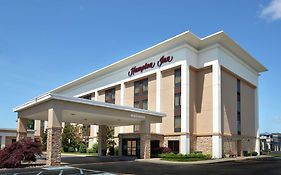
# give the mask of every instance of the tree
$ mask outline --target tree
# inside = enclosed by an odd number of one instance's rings
[[[74,125],[69,124],[71,123],[66,123],[64,129],[63,128],[62,139],[62,145],[64,152],[68,152],[68,150],[74,148],[79,149],[79,144],[81,143],[81,139],[79,135],[79,127]]]
[[[114,140],[114,127],[107,126],[106,131],[107,132],[106,145],[107,149],[109,149],[109,155],[114,155],[114,148],[116,144]],[[99,142],[99,138],[97,141]],[[96,134],[99,135],[99,133]]]
[[[42,154],[41,146],[40,144],[35,142],[30,139],[22,139],[22,140],[15,142],[1,150],[0,151],[0,168],[15,168],[21,166],[21,162],[24,161],[29,162],[33,161],[34,163],[36,160],[36,156],[38,156]]]
[[[42,141],[41,142],[42,146],[42,150],[45,151],[46,151],[47,147],[47,131],[46,129],[43,133],[42,131],[42,137],[41,135]]]

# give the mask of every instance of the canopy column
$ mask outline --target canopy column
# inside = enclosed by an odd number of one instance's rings
[[[60,165],[61,161],[61,145],[62,135],[61,137],[62,131],[62,113],[61,109],[50,108],[49,110],[48,108],[48,117],[47,136],[47,159],[46,164],[49,166],[55,166]]]
[[[20,117],[21,116],[18,116],[18,120],[17,135],[17,141],[18,141],[27,137],[27,127],[28,119]]]
[[[107,126],[105,125],[99,125],[98,140],[98,155],[101,156],[106,156],[107,146],[106,147],[107,135]]]
[[[140,158],[145,159],[150,159],[150,154],[151,142],[150,144],[151,140],[150,127],[150,122],[148,121],[142,121],[140,127],[141,132],[140,137]]]

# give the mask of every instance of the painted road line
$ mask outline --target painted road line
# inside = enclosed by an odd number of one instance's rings
[[[80,174],[84,174],[82,169],[80,169]]]
[[[43,173],[41,170],[39,173],[36,174],[39,175]]]
[[[60,170],[60,171],[59,175],[62,175],[63,174],[63,170]]]
[[[73,169],[73,167],[69,166],[52,166],[50,167],[43,168],[41,169],[50,170],[58,170],[69,169]]]

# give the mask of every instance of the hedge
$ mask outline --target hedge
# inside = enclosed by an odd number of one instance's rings
[[[160,156],[162,160],[177,161],[192,161],[205,160],[209,160],[211,159],[211,155],[210,154],[194,153],[183,155],[185,154],[179,154],[169,153],[167,154],[161,154]]]

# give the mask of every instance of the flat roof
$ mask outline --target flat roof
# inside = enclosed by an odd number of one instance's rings
[[[57,93],[77,85],[88,81],[99,76],[103,75],[116,70],[126,65],[131,63],[133,61],[138,61],[142,59],[147,57],[147,55],[153,54],[159,51],[163,51],[164,49],[176,44],[183,43],[188,43],[189,45],[197,50],[201,50],[210,46],[214,44],[220,44],[230,51],[236,55],[243,61],[259,73],[267,71],[267,68],[258,61],[245,50],[241,47],[223,31],[218,32],[207,36],[203,38],[200,38],[189,31],[187,31],[182,33],[148,48],[134,54],[123,59],[98,70],[90,73],[86,75],[72,81],[56,88],[49,92]]]

